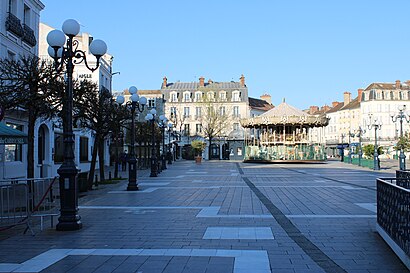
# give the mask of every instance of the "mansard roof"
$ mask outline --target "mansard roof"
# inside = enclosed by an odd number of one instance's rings
[[[396,88],[396,84],[394,83],[382,83],[378,82],[380,83],[372,83],[363,91],[367,91],[375,89],[382,90],[400,90]],[[403,83],[400,83],[400,89],[403,90],[410,90],[410,86],[407,81]]]
[[[216,90],[237,89],[246,88],[246,86],[240,86],[242,85],[238,82],[230,81],[232,82],[205,82],[203,87],[200,86],[199,82],[182,82],[168,83],[166,87],[162,87],[163,90],[191,90],[207,89]]]
[[[249,106],[253,109],[265,111],[267,111],[273,108],[274,108],[274,106],[266,101],[261,99],[253,98],[249,97],[248,99],[249,103]]]

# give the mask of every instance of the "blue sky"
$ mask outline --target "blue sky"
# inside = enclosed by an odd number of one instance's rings
[[[169,82],[196,82],[200,76],[217,81],[239,81],[239,77],[244,73],[250,96],[257,98],[264,93],[270,94],[274,105],[279,104],[285,96],[288,103],[302,109],[307,108],[311,105],[331,105],[331,101],[343,101],[343,92],[348,91],[356,98],[358,88],[364,88],[372,82],[389,82],[410,80],[410,21],[407,14],[410,9],[410,0],[347,0],[339,1],[317,0],[209,0],[205,1],[185,0],[116,0],[40,0],[47,6],[41,13],[41,21],[60,30],[65,19],[72,18],[80,22],[83,31],[107,42],[109,53],[114,56],[114,70],[122,73],[113,77],[113,90],[122,90],[132,85],[140,89],[159,89],[165,75]]]

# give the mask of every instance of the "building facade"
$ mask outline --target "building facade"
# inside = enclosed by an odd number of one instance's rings
[[[0,1],[0,58],[16,60],[21,56],[28,55],[38,55],[38,45],[40,13],[45,7],[41,1],[37,0],[10,0],[6,1]],[[23,144],[8,144],[4,145],[0,145],[0,179],[21,178],[26,176],[27,164],[27,145]],[[27,122],[28,114],[24,111],[6,111],[5,116],[2,122],[14,128],[27,133],[28,129]]]
[[[209,154],[212,159],[243,159],[243,129],[240,124],[240,119],[249,116],[249,112],[248,89],[245,83],[245,78],[242,74],[238,82],[215,82],[210,79],[206,82],[204,77],[200,77],[198,82],[181,82],[169,83],[165,76],[162,82],[161,91],[165,100],[165,114],[175,127],[182,135],[180,143],[180,147],[189,146],[192,139],[201,139],[206,140],[208,144],[203,154],[204,159],[209,159]],[[213,125],[218,131],[212,139],[210,148],[206,132]],[[213,114],[217,114],[220,118],[212,118]],[[216,124],[211,125],[211,120]]]

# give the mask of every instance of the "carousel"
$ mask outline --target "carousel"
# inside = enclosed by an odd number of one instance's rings
[[[324,114],[316,115],[311,115],[288,104],[284,100],[281,104],[259,116],[241,120],[242,127],[245,128],[245,145],[244,162],[302,162],[326,161],[325,146],[324,127],[328,125],[329,120]]]

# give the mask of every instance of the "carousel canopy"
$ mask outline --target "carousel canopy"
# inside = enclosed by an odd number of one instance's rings
[[[320,115],[311,115],[295,107],[288,104],[283,99],[283,102],[272,109],[266,112],[259,116],[251,118],[243,119],[241,121],[241,125],[246,128],[247,127],[256,127],[270,125],[303,125],[311,127],[319,127],[326,126],[329,120],[324,114]]]

